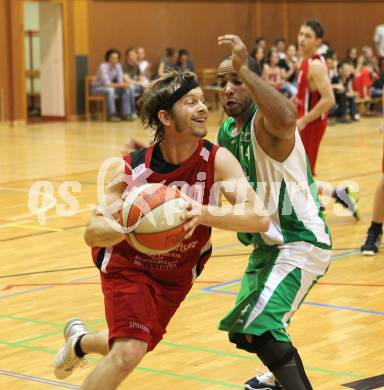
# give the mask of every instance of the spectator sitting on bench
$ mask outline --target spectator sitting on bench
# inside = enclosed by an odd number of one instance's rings
[[[358,55],[358,51],[356,47],[352,47],[348,49],[347,54],[346,61],[350,63],[353,67],[354,72],[356,71],[357,67]]]
[[[357,68],[354,83],[354,88],[357,93],[359,98],[361,99],[370,100],[370,88],[372,83],[371,78],[371,69],[370,64],[362,57],[358,57]]]
[[[261,77],[262,76],[265,62],[265,52],[263,47],[258,45],[256,45],[251,52],[251,57],[255,59],[255,69],[253,69],[253,70],[257,75]]]
[[[138,64],[144,81],[144,86],[146,86],[150,83],[151,75],[151,65],[147,59],[146,58],[145,50],[142,46],[137,49],[138,60]]]
[[[296,96],[297,92],[297,77],[299,68],[298,67],[297,50],[295,45],[290,44],[287,49],[286,54],[284,58],[280,58],[278,63],[278,67],[282,69],[282,74],[284,75],[285,81],[280,91],[289,98]]]
[[[170,72],[176,69],[177,67],[178,56],[178,52],[175,49],[171,48],[166,48],[165,51],[165,56],[160,59],[157,71],[157,73],[156,77],[162,77],[165,73]]]
[[[140,97],[143,93],[145,85],[145,81],[140,69],[138,62],[138,55],[136,50],[132,48],[128,48],[125,53],[125,61],[122,65],[125,79],[130,85],[133,91],[135,97]]]
[[[105,95],[107,100],[107,105],[108,117],[110,121],[116,122],[120,121],[120,117],[116,113],[116,105],[115,98],[116,96],[120,97],[121,107],[120,105],[121,119],[130,121],[135,119],[137,117],[134,97],[132,89],[130,87],[129,83],[124,81],[124,76],[121,64],[119,63],[120,57],[120,52],[115,49],[109,49],[105,54],[105,62],[101,63],[98,69],[96,76],[92,82],[92,95]]]
[[[275,47],[276,47],[279,59],[279,61],[282,61],[286,59],[286,43],[284,38],[282,37],[277,37],[275,40]]]
[[[356,110],[355,92],[353,88],[353,66],[346,62],[342,62],[338,67],[338,75],[334,75],[331,80],[333,89],[335,95],[336,105],[334,109],[338,122],[343,123],[348,123],[352,120],[353,121],[358,121],[358,116]],[[349,112],[350,118],[348,118],[347,112]]]
[[[369,67],[370,75],[370,90],[369,94],[371,98],[381,97],[382,93],[382,88],[383,86],[380,80],[380,73],[378,59],[374,55],[372,48],[368,46],[364,46],[362,49],[362,56],[364,60],[363,63]]]
[[[184,49],[180,49],[178,54],[177,69],[180,71],[188,71],[195,72],[195,67],[193,63],[190,58],[188,50],[183,48]]]
[[[278,67],[279,58],[278,53],[276,48],[272,47],[269,54],[269,61],[264,64],[263,73],[262,78],[272,84],[277,90],[281,90],[280,89],[284,80],[283,70]]]

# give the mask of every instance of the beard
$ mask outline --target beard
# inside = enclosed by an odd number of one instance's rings
[[[187,122],[187,123],[177,118],[175,118],[175,128],[176,132],[181,133],[185,133],[187,129],[189,133],[197,138],[202,138],[206,136],[208,132],[206,125],[204,126],[200,126],[195,123],[191,120]]]

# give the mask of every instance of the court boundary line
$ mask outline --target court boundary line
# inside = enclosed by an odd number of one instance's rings
[[[216,289],[222,287],[226,286],[232,288],[234,283],[238,283],[242,280],[238,279],[235,280],[216,284],[202,289],[200,289],[206,293],[222,293],[229,294],[233,295],[238,293],[228,291],[220,290]],[[368,311],[363,309],[351,308],[340,306],[331,305],[314,303],[315,302],[304,302],[304,304],[334,308],[343,310],[349,310],[363,312],[373,314],[378,314],[383,315],[384,313],[380,312],[376,312]],[[198,378],[190,376],[184,376],[184,374],[170,373],[160,371],[148,368],[141,368],[141,370],[165,375],[169,375],[175,377],[181,377],[185,379],[194,380],[201,382],[201,378]],[[26,348],[32,350],[37,350],[33,347],[30,347],[23,344],[23,341],[15,343],[5,343],[9,346]],[[356,250],[345,253],[341,254],[337,257],[345,257],[354,254]],[[216,382],[212,384],[218,384],[222,385],[226,387],[234,387],[230,384],[224,384]],[[37,338],[30,339],[24,340],[24,343],[36,340],[38,338],[41,339],[38,335]],[[35,289],[32,291],[26,291],[20,293],[26,294],[40,289]],[[311,368],[307,367],[309,370],[314,369],[317,371],[324,370],[322,369]],[[79,280],[90,279],[98,276],[93,276],[85,278]],[[50,333],[47,337],[57,334],[58,332]],[[194,349],[197,347],[183,347],[190,349]],[[211,353],[213,352],[209,350],[204,352]],[[52,285],[45,288],[52,288]],[[207,383],[203,377],[203,382]],[[43,352],[51,352],[46,350]],[[234,388],[240,388],[239,386]]]
[[[237,354],[209,349],[196,347],[183,344],[161,341],[160,344],[174,348],[198,351],[204,353],[212,354],[216,356],[228,357],[238,359],[255,361],[256,362],[261,363],[257,357],[249,356],[244,356]],[[311,371],[334,375],[340,377],[344,377],[356,379],[363,378],[364,375],[332,370],[309,366],[305,366],[305,368]],[[56,354],[57,351],[52,349],[47,349],[30,346],[20,343],[7,342],[0,340],[0,345],[4,345],[16,348],[26,349],[37,352],[42,352],[52,354]],[[138,366],[137,368],[141,371],[145,371],[149,370],[150,372],[154,371],[163,375],[168,375],[175,376],[170,372],[145,367]],[[99,357],[89,356],[88,359],[93,362],[98,362],[103,358]],[[185,374],[175,374],[178,376],[184,377]],[[206,378],[195,377],[195,378],[204,379]]]
[[[243,389],[243,386],[238,385],[220,381],[186,374],[176,373],[170,371],[162,370],[155,369],[147,367],[141,367],[139,366],[135,369],[142,372],[148,372],[154,374],[162,375],[167,376],[189,380],[202,383],[206,383],[215,385],[219,385],[228,388]],[[3,344],[16,348],[28,349],[33,351],[54,354],[56,353],[56,351],[43,349],[8,343],[0,341],[0,345]],[[91,358],[88,360],[95,361],[99,361],[102,359]]]
[[[80,386],[71,384],[65,382],[61,382],[41,377],[24,374],[19,372],[11,371],[0,369],[0,375],[18,379],[23,379],[21,380],[32,382],[39,383],[56,387],[58,387],[70,389],[80,389]]]
[[[306,301],[301,304],[305,305],[323,307],[331,309],[335,309],[344,311],[348,311],[365,313],[375,315],[384,315],[384,312],[366,309],[357,308],[348,306],[327,304],[308,301]],[[213,293],[228,295],[238,295],[238,292],[232,291],[227,291],[224,289],[216,289],[224,286],[232,288],[240,284],[242,279],[236,279],[231,281],[230,281],[216,285],[203,288],[201,290],[206,292]]]
[[[95,267],[93,264],[88,266],[76,267],[69,268],[55,269],[36,271],[25,273],[16,274],[0,275],[0,279],[18,277],[49,273],[62,272],[73,271],[85,269],[94,269]],[[335,248],[331,251],[346,251],[343,253],[332,255],[332,260],[340,257],[345,257],[359,253],[359,248]],[[229,257],[240,256],[249,256],[249,252],[242,252],[240,253],[212,254],[211,258]],[[236,243],[234,244],[230,244],[223,247],[214,248],[214,252],[231,246],[235,247],[237,246],[242,247],[242,245]]]

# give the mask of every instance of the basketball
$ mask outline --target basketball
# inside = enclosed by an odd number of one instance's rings
[[[171,187],[158,183],[153,183],[134,188],[124,201],[121,216],[122,225],[130,230],[127,234],[127,240],[130,245],[140,252],[151,255],[155,255],[165,253],[173,249],[179,245],[185,236],[184,227],[182,216],[185,212],[186,203],[185,199],[181,197],[181,192],[175,187]]]

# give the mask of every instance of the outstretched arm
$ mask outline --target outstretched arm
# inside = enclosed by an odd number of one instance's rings
[[[211,197],[221,191],[230,204],[226,206],[202,205],[189,199],[188,211],[184,217],[191,220],[185,224],[185,228],[191,231],[187,238],[192,234],[194,226],[200,224],[226,230],[234,231],[255,232],[264,232],[268,230],[270,221],[260,199],[248,182],[239,163],[233,155],[226,148],[220,148],[216,154],[215,163],[215,186],[211,191]]]
[[[296,108],[293,102],[289,100],[271,85],[249,69],[246,64],[247,51],[246,47],[240,38],[235,35],[230,34],[219,37],[219,45],[229,44],[232,49],[232,64],[234,69],[238,74],[247,86],[253,99],[264,117],[265,130],[275,137],[282,138],[292,138],[296,127]]]

